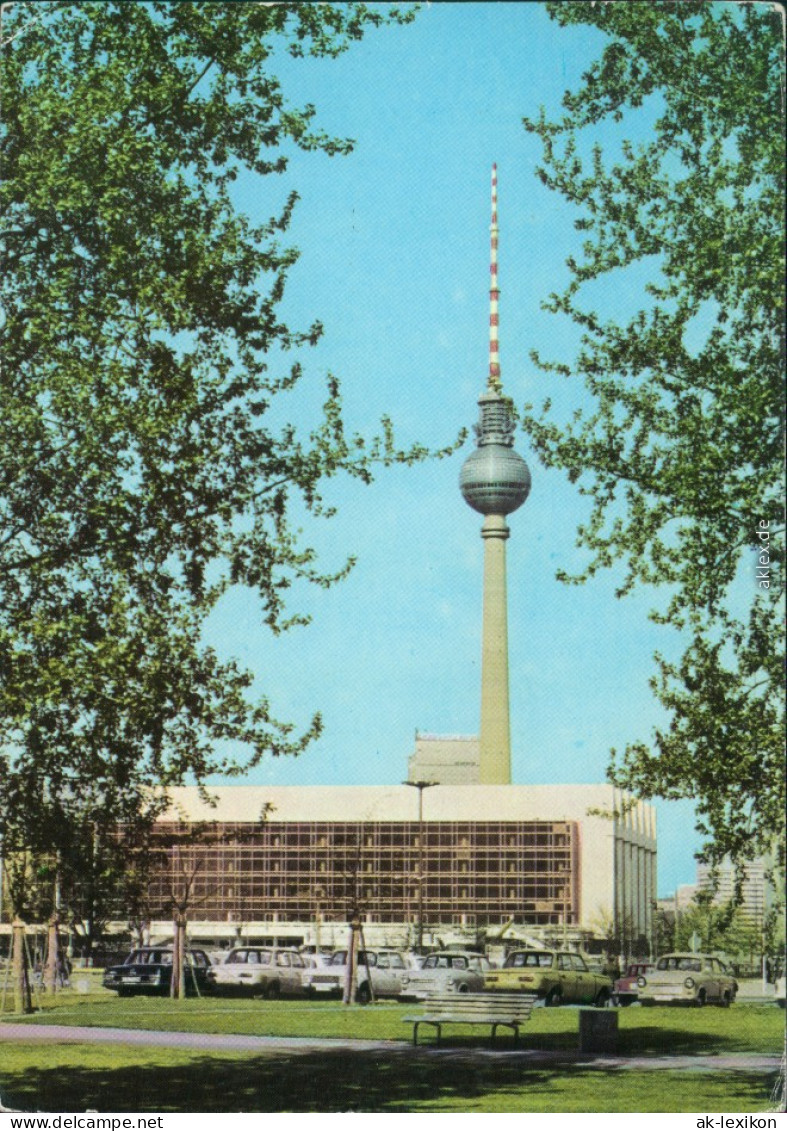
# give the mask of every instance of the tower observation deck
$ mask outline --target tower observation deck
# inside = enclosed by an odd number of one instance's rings
[[[498,232],[497,217],[497,169],[493,165],[492,182],[489,373],[486,388],[479,399],[480,419],[475,428],[477,447],[464,462],[460,474],[460,489],[466,502],[485,517],[481,533],[484,540],[484,578],[479,779],[482,784],[511,784],[506,569],[505,543],[510,534],[505,518],[525,502],[530,491],[531,477],[525,461],[513,448],[514,426],[508,400],[503,396],[500,375],[498,327],[499,291],[497,273]]]

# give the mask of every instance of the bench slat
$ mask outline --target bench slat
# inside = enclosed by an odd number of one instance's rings
[[[535,995],[512,993],[480,993],[474,994],[434,995],[424,1000],[424,1012],[421,1016],[402,1018],[405,1022],[414,1024],[413,1043],[417,1045],[418,1028],[422,1024],[433,1025],[437,1031],[436,1042],[440,1042],[442,1024],[464,1024],[468,1025],[487,1024],[491,1026],[493,1043],[498,1026],[510,1027],[514,1033],[514,1040],[518,1039],[520,1024],[529,1019],[536,999]]]

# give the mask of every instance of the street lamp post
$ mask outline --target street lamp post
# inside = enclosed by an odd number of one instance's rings
[[[416,788],[418,793],[419,865],[418,900],[417,947],[417,952],[421,952],[423,942],[424,900],[423,892],[424,884],[423,794],[424,790],[440,783],[429,780],[423,780],[413,781],[407,780],[402,784]]]

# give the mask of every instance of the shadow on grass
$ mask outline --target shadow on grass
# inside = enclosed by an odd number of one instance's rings
[[[456,1047],[457,1056],[417,1057],[394,1047],[383,1054],[335,1050],[239,1059],[199,1056],[180,1062],[106,1068],[28,1068],[22,1073],[3,1073],[2,1096],[9,1106],[28,1111],[59,1112],[275,1112],[498,1111],[690,1111],[699,1079],[694,1073],[686,1092],[687,1107],[660,1107],[663,1077],[661,1072],[641,1074],[610,1068],[587,1071],[570,1066],[525,1065],[515,1058],[469,1058]],[[743,1071],[724,1081],[705,1075],[714,1088],[728,1087],[735,1098],[735,1110],[762,1110],[771,1082],[763,1075]],[[643,1106],[643,1087],[651,1099]]]

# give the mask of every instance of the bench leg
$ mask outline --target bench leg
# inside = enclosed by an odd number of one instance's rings
[[[424,1021],[421,1020],[414,1022],[413,1037],[413,1042],[414,1046],[417,1045],[418,1029],[421,1024],[428,1024],[433,1025],[436,1030],[436,1044],[440,1044],[441,1030],[441,1025],[436,1022],[428,1020]]]

